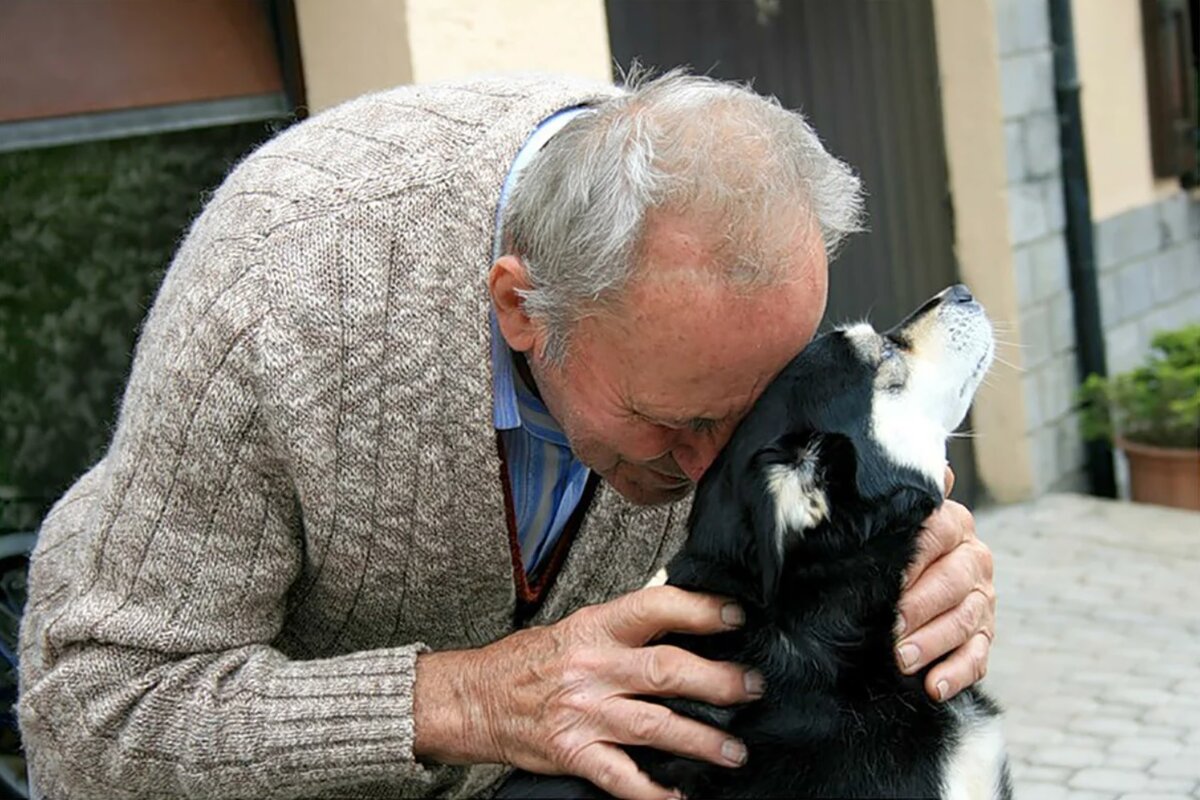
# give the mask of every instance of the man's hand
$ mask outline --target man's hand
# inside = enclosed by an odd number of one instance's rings
[[[672,793],[649,780],[618,745],[644,745],[731,768],[745,761],[745,745],[722,732],[637,696],[685,697],[723,706],[755,700],[763,694],[762,676],[737,665],[709,661],[673,646],[644,646],[669,631],[703,635],[727,631],[742,624],[745,613],[732,601],[664,586],[642,589],[602,605],[586,607],[553,625],[521,631],[478,650],[429,653],[418,656],[414,703],[415,755],[444,763],[504,762],[536,773],[578,775],[618,798],[668,798]]]
[[[993,583],[993,561],[990,549],[976,537],[973,516],[963,505],[947,499],[926,521],[918,545],[918,552],[906,575],[906,581],[899,603],[896,655],[903,672],[913,673],[947,653],[953,653],[930,671],[925,680],[926,691],[936,699],[946,700],[985,676],[990,645],[994,636],[996,599]],[[953,471],[946,469],[946,496],[954,485]]]

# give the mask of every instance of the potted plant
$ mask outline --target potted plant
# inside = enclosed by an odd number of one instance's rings
[[[1200,325],[1192,325],[1178,330],[1159,333],[1153,339],[1151,352],[1143,366],[1107,379],[1091,374],[1079,389],[1082,429],[1086,439],[1107,438],[1125,453],[1129,462],[1132,500],[1200,511]]]

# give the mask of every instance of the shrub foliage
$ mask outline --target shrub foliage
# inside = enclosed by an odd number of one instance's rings
[[[272,132],[262,123],[0,154],[0,523],[0,531],[34,527],[51,502],[103,453],[130,364],[137,331],[181,236],[207,197],[235,161]]]
[[[1122,437],[1131,441],[1170,448],[1195,448],[1200,446],[1200,325],[1192,325],[1179,330],[1159,333],[1153,340],[1151,352],[1145,364],[1131,371],[1108,379],[1095,375],[1089,376],[1079,391],[1082,410],[1081,421],[1085,435],[1088,439]]]

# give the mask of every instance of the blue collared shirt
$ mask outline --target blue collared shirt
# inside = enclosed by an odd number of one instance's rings
[[[523,565],[527,575],[534,574],[550,553],[583,495],[590,472],[575,456],[564,433],[541,401],[519,376],[513,361],[514,355],[500,333],[493,308],[490,312],[491,356],[494,385],[494,426],[501,437],[512,496],[517,533]],[[497,211],[493,257],[498,260],[502,251],[502,217],[504,208],[521,172],[550,138],[575,116],[588,110],[583,107],[560,110],[542,122],[525,143],[513,163],[503,185]]]

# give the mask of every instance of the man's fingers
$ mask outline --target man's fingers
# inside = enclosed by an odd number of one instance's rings
[[[954,501],[947,500],[926,520],[917,542],[917,551],[913,561],[905,572],[905,587],[912,585],[931,564],[969,539],[974,538],[974,519],[966,507]]]
[[[979,681],[986,675],[988,658],[991,642],[989,635],[981,631],[975,634],[967,643],[952,655],[929,671],[925,679],[925,690],[934,699],[946,700],[959,693],[962,689]]]
[[[763,696],[764,686],[761,674],[730,663],[711,661],[679,648],[668,646],[651,646],[623,652],[612,678],[613,682],[635,694],[665,697],[683,697],[722,706],[753,701]]]
[[[670,586],[661,586],[642,589],[623,596],[607,604],[595,608],[607,633],[616,641],[630,647],[638,647],[669,632],[705,635],[728,631],[744,623],[744,611],[733,601],[713,595],[689,592]]]
[[[993,629],[994,617],[993,599],[980,589],[970,592],[964,600],[899,642],[896,649],[897,659],[903,672],[910,674],[948,653],[968,643],[979,632],[990,636]]]
[[[668,800],[681,797],[679,793],[661,787],[639,770],[631,758],[615,745],[596,742],[582,750],[570,766],[571,771],[588,780],[608,794],[623,800]]]
[[[747,752],[744,744],[728,734],[676,713],[663,706],[631,699],[622,699],[613,705],[613,719],[619,720],[621,727],[613,733],[622,743],[650,747],[690,758],[708,761],[721,766],[731,768],[741,766],[746,760]]]
[[[962,603],[971,591],[980,590],[994,602],[994,588],[992,582],[993,563],[991,552],[980,540],[974,540],[958,547],[932,564],[915,583],[903,590],[898,602],[897,635],[910,635],[934,619]]]
[[[944,496],[949,497],[954,487],[956,477],[951,467],[948,464],[945,469],[944,486]]]

